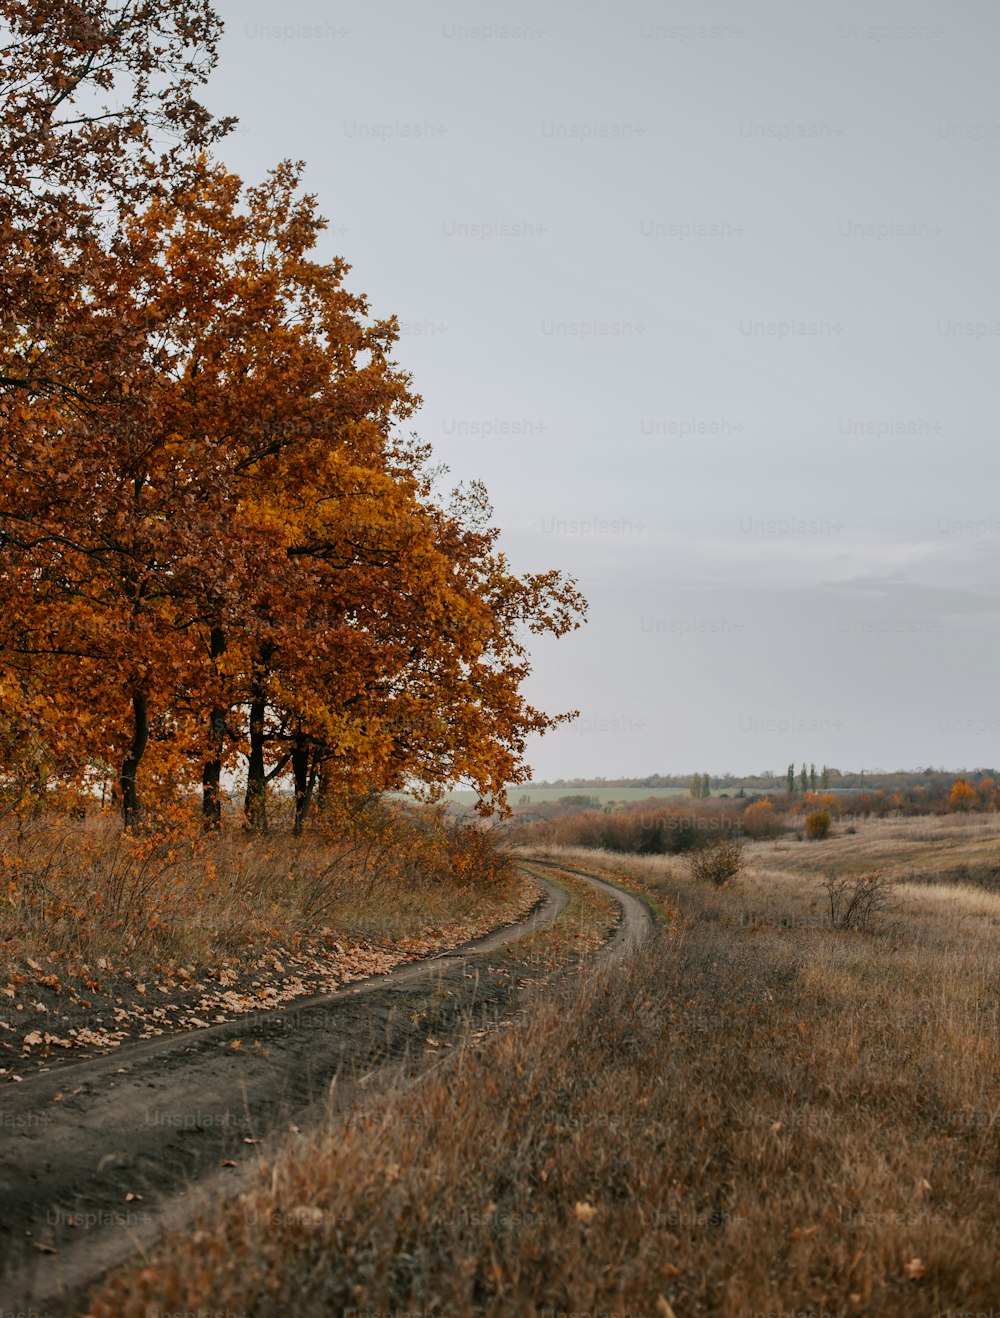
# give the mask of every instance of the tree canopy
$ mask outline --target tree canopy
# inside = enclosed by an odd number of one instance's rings
[[[525,739],[569,717],[538,711],[523,696],[530,633],[560,635],[578,625],[586,607],[575,583],[556,570],[517,576],[503,556],[483,488],[440,494],[427,448],[403,429],[420,405],[410,377],[392,358],[398,326],[346,287],[349,264],[317,255],[325,222],[302,185],[302,163],[280,162],[258,185],[248,185],[212,155],[230,122],[213,119],[194,97],[215,61],[220,24],[206,0],[70,4],[0,0],[0,248],[0,769],[29,760],[35,779],[84,779],[96,764],[114,767],[126,824],[141,818],[140,779],[177,791],[201,784],[206,823],[218,825],[225,772],[245,765],[247,820],[264,828],[268,781],[287,775],[294,785],[298,826],[318,788],[328,797],[420,785],[432,797],[459,780],[475,784],[484,807],[505,803],[505,785],[526,780]]]

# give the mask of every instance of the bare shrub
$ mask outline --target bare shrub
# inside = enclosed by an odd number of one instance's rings
[[[709,842],[688,857],[688,865],[691,876],[698,881],[709,881],[720,887],[738,875],[743,867],[743,842],[736,838],[719,837]]]
[[[891,909],[894,905],[893,892],[896,881],[876,868],[858,875],[832,876],[825,880],[824,887],[828,897],[831,923],[834,928],[866,930],[870,929],[879,915]]]

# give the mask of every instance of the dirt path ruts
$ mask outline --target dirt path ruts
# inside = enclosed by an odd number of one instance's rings
[[[650,907],[645,900],[633,892],[610,883],[593,874],[550,861],[532,860],[528,864],[533,867],[543,866],[547,870],[565,874],[583,880],[613,896],[620,906],[622,914],[615,931],[599,950],[598,955],[608,959],[616,959],[630,955],[653,932],[654,920]],[[543,877],[535,873],[537,879]]]
[[[293,1128],[310,1125],[327,1112],[345,1111],[363,1096],[425,1071],[444,1048],[476,1029],[488,1029],[509,1018],[519,998],[517,979],[493,953],[555,921],[567,902],[564,890],[535,871],[530,876],[544,892],[544,902],[526,919],[448,952],[340,990],[199,1031],[124,1046],[111,1054],[29,1077],[5,1091],[0,1109],[0,1289],[7,1305],[43,1314],[74,1313],[74,1296],[109,1268],[150,1248],[164,1231],[183,1225],[202,1205],[239,1192]],[[611,957],[627,955],[652,927],[649,911],[640,899],[584,873],[566,870],[614,895],[623,915],[601,952]]]

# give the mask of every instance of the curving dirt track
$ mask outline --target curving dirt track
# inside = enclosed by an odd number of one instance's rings
[[[528,918],[446,953],[342,990],[199,1031],[124,1046],[112,1054],[33,1075],[5,1089],[0,1109],[0,1292],[8,1309],[52,1315],[78,1312],[73,1301],[108,1268],[147,1251],[164,1231],[183,1225],[202,1205],[237,1194],[290,1133],[347,1109],[367,1095],[422,1074],[464,1038],[508,1022],[520,1004],[523,980],[498,953],[560,917],[567,894],[532,865],[529,875],[542,890],[540,903]],[[564,870],[612,894],[622,911],[616,929],[597,955],[626,957],[653,927],[650,913],[642,900],[587,873]]]

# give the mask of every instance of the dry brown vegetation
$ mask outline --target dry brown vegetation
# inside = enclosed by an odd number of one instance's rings
[[[138,972],[184,964],[198,966],[249,958],[270,944],[293,944],[322,930],[334,938],[361,938],[396,944],[476,921],[504,920],[520,886],[494,834],[450,821],[439,811],[404,812],[375,805],[335,824],[318,825],[296,838],[287,827],[262,838],[236,828],[205,835],[191,812],[181,807],[138,833],[127,833],[109,816],[78,818],[57,810],[0,820],[0,969],[28,957]]]
[[[862,825],[857,834],[810,844],[754,844],[742,876],[725,890],[692,881],[681,862],[561,851],[565,863],[608,872],[662,897],[676,913],[670,929],[632,963],[582,976],[501,1036],[459,1052],[445,1069],[264,1169],[259,1188],[169,1245],[160,1261],[112,1280],[89,1305],[98,1317],[203,1306],[243,1313],[316,1315],[351,1310],[540,1315],[545,1313],[726,1314],[918,1315],[990,1310],[1000,1292],[1000,1139],[997,984],[1000,979],[1000,895],[970,884],[898,883],[899,907],[870,935],[830,928],[822,875],[874,867],[927,878],[965,863],[973,874],[996,856],[996,836],[975,820]]]
[[[613,809],[573,809],[551,817],[519,824],[516,835],[519,843],[527,847],[575,846],[624,854],[654,855],[683,853],[720,836],[728,836],[740,831],[744,805],[742,801],[713,799],[668,804],[655,800]]]
[[[743,866],[743,844],[739,838],[718,837],[691,852],[687,858],[688,873],[697,881],[707,881],[721,887],[737,877]]]
[[[960,777],[952,783],[949,795],[945,778],[929,784],[914,784],[902,790],[856,790],[845,796],[820,789],[797,794],[778,792],[763,798],[737,796],[650,798],[644,801],[599,802],[582,794],[524,808],[515,817],[519,844],[534,847],[584,847],[622,854],[655,855],[684,853],[722,836],[741,835],[757,841],[789,836],[819,839],[834,830],[839,833],[855,831],[859,822],[883,821],[891,826],[922,815],[931,828],[942,815],[967,814],[988,830],[996,825],[992,818],[1000,809],[1000,792],[993,777],[982,777],[975,786]]]

